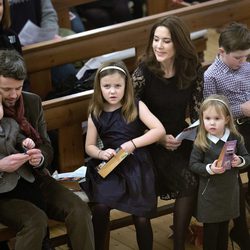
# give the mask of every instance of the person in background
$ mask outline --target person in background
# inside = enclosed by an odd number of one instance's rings
[[[132,75],[135,89],[138,97],[145,103],[153,114],[161,121],[165,128],[166,134],[159,140],[157,144],[151,147],[151,154],[154,161],[156,176],[156,183],[158,187],[158,195],[163,199],[175,199],[173,223],[174,227],[174,250],[184,250],[186,234],[196,202],[197,186],[197,177],[189,170],[189,159],[192,148],[192,142],[187,140],[179,141],[175,138],[182,130],[188,126],[186,119],[188,116],[192,122],[198,119],[198,115],[199,105],[202,100],[203,78],[203,71],[199,62],[195,48],[190,38],[190,33],[183,21],[179,17],[170,15],[156,22],[151,29],[145,55],[137,68]]]
[[[150,112],[143,102],[135,100],[134,95],[132,81],[129,72],[124,63],[120,62],[110,62],[102,65],[98,70],[95,78],[93,99],[90,105],[90,113],[86,138],[86,153],[93,158],[88,164],[86,178],[86,182],[80,184],[93,204],[92,208],[96,250],[104,250],[109,226],[110,209],[115,209],[132,214],[136,230],[137,243],[140,250],[153,250],[153,236],[150,219],[156,208],[156,199],[153,166],[152,160],[146,146],[156,142],[165,132],[164,128],[157,118]],[[116,149],[122,148],[128,155],[106,178],[101,177],[95,167],[103,161],[107,161],[116,155]],[[101,150],[97,145],[97,141],[98,135],[104,146]]]
[[[212,64],[206,71],[204,75],[204,96],[207,97],[212,94],[218,94],[227,96],[233,115],[239,131],[243,135],[248,152],[250,152],[250,87],[249,83],[250,75],[250,63],[246,61],[250,53],[250,31],[246,25],[234,22],[225,27],[222,31],[219,37],[219,49],[218,54],[215,60]],[[240,209],[241,207],[240,216],[236,219],[234,219],[234,226],[230,233],[230,238],[234,241],[244,250],[250,249],[250,239],[246,216],[245,203],[245,193],[242,186],[242,182],[239,175],[240,189],[241,187],[240,200]],[[246,200],[250,205],[250,186],[248,181],[248,189],[246,195]],[[243,171],[248,171],[248,179],[250,178],[249,168]]]
[[[22,47],[19,39],[17,34],[10,28],[11,23],[10,19],[10,15],[9,4],[8,0],[0,0],[0,49],[14,49],[20,53],[22,56]],[[25,79],[23,87],[24,90],[27,91],[29,90],[29,83],[28,79]]]
[[[54,39],[60,39],[58,21],[57,14],[50,0],[24,0],[26,1],[20,0],[9,0],[10,5],[11,27],[18,35],[28,20],[32,21],[36,25],[43,28],[49,28],[50,30],[54,30],[54,35],[55,33]],[[75,75],[77,71],[73,64],[66,64],[54,67],[51,70],[53,87],[58,90],[64,82],[68,79],[72,79]]]
[[[190,169],[199,176],[199,186],[196,216],[198,220],[203,223],[204,232],[203,245],[204,250],[228,250],[228,231],[229,221],[239,216],[240,212],[239,199],[239,185],[238,178],[240,170],[250,164],[250,156],[245,148],[243,138],[237,130],[234,124],[234,120],[227,100],[225,96],[217,95],[211,95],[202,102],[200,110],[200,123],[196,139],[195,138],[194,147],[190,159]],[[224,165],[220,165],[219,157],[225,142],[236,141],[236,148],[231,160]]]
[[[47,233],[47,229],[48,217],[57,220],[65,222],[71,245],[73,250],[94,250],[94,245],[93,230],[90,211],[88,205],[84,202],[75,194],[57,182],[50,176],[46,170],[50,163],[53,157],[53,150],[47,133],[45,121],[40,98],[35,94],[22,91],[23,81],[26,76],[26,70],[24,61],[21,55],[14,50],[2,50],[0,53],[0,90],[4,111],[4,117],[9,117],[15,119],[18,124],[23,135],[32,139],[36,143],[36,148],[28,150],[26,154],[22,154],[13,152],[10,155],[1,157],[0,162],[0,171],[2,178],[11,173],[15,176],[25,163],[29,161],[25,174],[29,177],[28,179],[21,176],[15,179],[15,182],[8,182],[8,189],[3,191],[1,185],[0,206],[0,222],[14,229],[18,232],[16,237],[15,250],[24,250],[28,249],[37,250],[42,250],[42,243]]]
[[[128,0],[98,0],[100,1],[96,1],[89,3],[83,4],[76,7],[77,12],[79,13],[80,17],[86,19],[86,23],[87,23],[86,27],[89,29],[92,29],[106,26],[126,21],[132,20],[132,16],[130,12],[128,4]]]
[[[21,45],[19,39],[17,35],[10,27],[11,22],[10,21],[10,17],[9,4],[8,0],[0,0],[0,49],[13,49],[17,50],[20,54],[22,54],[22,50]]]

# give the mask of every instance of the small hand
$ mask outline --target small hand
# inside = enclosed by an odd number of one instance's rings
[[[103,150],[102,149],[98,155],[100,159],[107,161],[113,157],[116,153],[117,152],[113,149],[109,148],[110,149]]]
[[[219,167],[217,167],[217,164],[218,160],[216,160],[212,163],[211,168],[211,170],[216,174],[221,174],[225,172],[225,168]]]
[[[25,138],[27,139],[23,140],[22,144],[23,148],[27,149],[25,150],[31,149],[35,147],[35,144],[33,140],[29,138]]]
[[[121,147],[123,150],[129,154],[133,153],[133,152],[135,149],[135,147],[132,141],[130,141],[132,140],[128,141],[122,144]]]
[[[233,156],[232,163],[232,167],[237,167],[240,163],[241,165],[241,161],[240,157],[235,154]]]

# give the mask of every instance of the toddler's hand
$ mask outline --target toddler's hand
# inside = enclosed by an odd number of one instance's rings
[[[232,163],[232,167],[237,167],[240,163],[241,165],[241,161],[240,157],[235,154],[233,156]]]
[[[33,140],[29,138],[25,138],[27,139],[23,140],[22,145],[23,148],[28,150],[34,148],[35,146],[35,144]]]
[[[225,172],[225,168],[219,167],[217,167],[217,161],[219,160],[215,160],[212,164],[211,166],[211,170],[216,174],[221,174]]]

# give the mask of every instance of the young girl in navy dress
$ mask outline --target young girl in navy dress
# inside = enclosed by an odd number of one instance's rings
[[[199,186],[197,207],[196,216],[199,221],[204,223],[204,231],[203,250],[228,250],[228,228],[229,220],[238,217],[240,212],[239,207],[239,181],[238,183],[239,170],[249,165],[250,161],[250,157],[244,145],[243,138],[238,132],[235,127],[233,118],[226,97],[219,95],[211,95],[202,104],[200,110],[200,124],[198,132],[191,155],[190,162],[190,169],[199,176]],[[225,142],[233,140],[237,141],[235,153],[232,159],[231,168],[226,170],[217,164],[220,153],[225,143]]]
[[[135,225],[138,245],[140,250],[152,250],[153,238],[150,218],[156,207],[157,197],[156,199],[154,176],[152,162],[146,146],[156,142],[164,135],[165,130],[160,122],[149,110],[143,102],[135,100],[133,90],[132,80],[126,67],[123,62],[115,62],[102,65],[97,72],[94,85],[94,92],[92,101],[89,109],[90,115],[88,121],[88,127],[86,139],[86,151],[88,155],[95,159],[89,161],[87,170],[86,181],[82,186],[93,205],[92,207],[96,249],[104,249],[105,241],[108,232],[110,211],[111,209],[115,209],[132,214]],[[102,178],[96,171],[96,166],[102,161],[107,161],[113,157],[116,153],[116,149],[120,147],[129,154],[106,178]],[[97,145],[97,141],[98,135],[103,143],[103,147],[101,150]]]

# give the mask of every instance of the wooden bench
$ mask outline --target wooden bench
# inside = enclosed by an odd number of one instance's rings
[[[70,96],[62,98],[55,99],[50,101],[43,102],[43,106],[46,120],[47,124],[47,130],[49,131],[57,129],[59,137],[59,151],[60,165],[59,169],[62,171],[71,171],[84,164],[84,148],[82,139],[82,129],[81,125],[82,121],[87,120],[87,107],[93,91],[88,91],[83,93]],[[16,234],[15,230],[7,227],[0,223],[0,241],[4,241],[13,238]],[[64,233],[64,235],[52,238],[51,239],[51,243],[53,247],[63,244],[67,243],[67,238]],[[60,222],[52,220],[49,220],[49,227],[53,227],[59,224],[65,224]]]
[[[44,112],[48,131],[56,129],[58,130],[59,158],[59,171],[64,172],[72,171],[84,164],[84,146],[82,138],[82,122],[87,120],[88,115],[87,112],[89,102],[93,92],[92,90],[72,95],[43,102]],[[132,224],[132,216],[126,216],[128,217],[111,221],[110,230],[112,230]],[[16,232],[13,230],[0,224],[0,241],[8,240],[15,236]],[[53,246],[58,246],[67,242],[67,238],[65,234],[52,238],[51,241]],[[164,214],[172,212],[172,204],[159,208],[156,216],[160,216]],[[53,220],[49,220],[50,227],[58,224],[59,222]]]
[[[233,20],[248,23],[250,18],[249,15],[250,1],[246,0],[214,0],[196,5],[149,16],[135,20],[109,26],[93,30],[87,31],[66,37],[59,41],[50,41],[32,45],[26,46],[23,50],[24,57],[27,65],[28,74],[31,82],[31,91],[35,92],[43,98],[47,95],[48,91],[52,89],[50,71],[52,67],[81,60],[86,60],[101,55],[117,51],[134,47],[136,50],[136,56],[140,56],[144,51],[148,38],[150,29],[157,20],[167,15],[173,14],[182,17],[189,27],[191,31],[195,31],[207,28],[219,26],[227,23]],[[136,57],[129,62],[133,69],[135,63]],[[201,45],[198,40],[197,46]]]
[[[71,28],[71,24],[69,18],[69,14],[70,8],[83,4],[90,3],[90,2],[94,2],[97,0],[52,0],[52,3],[57,13],[58,17],[58,18],[59,27],[66,28]],[[175,4],[170,0],[146,0],[146,9],[147,15],[157,14],[158,13],[172,9],[180,8],[187,5],[181,3],[179,4]]]
[[[52,0],[52,3],[57,13],[58,17],[58,19],[59,27],[66,28],[71,28],[71,22],[70,24],[69,14],[70,8],[74,7],[81,4],[84,4],[96,1],[97,0]]]

